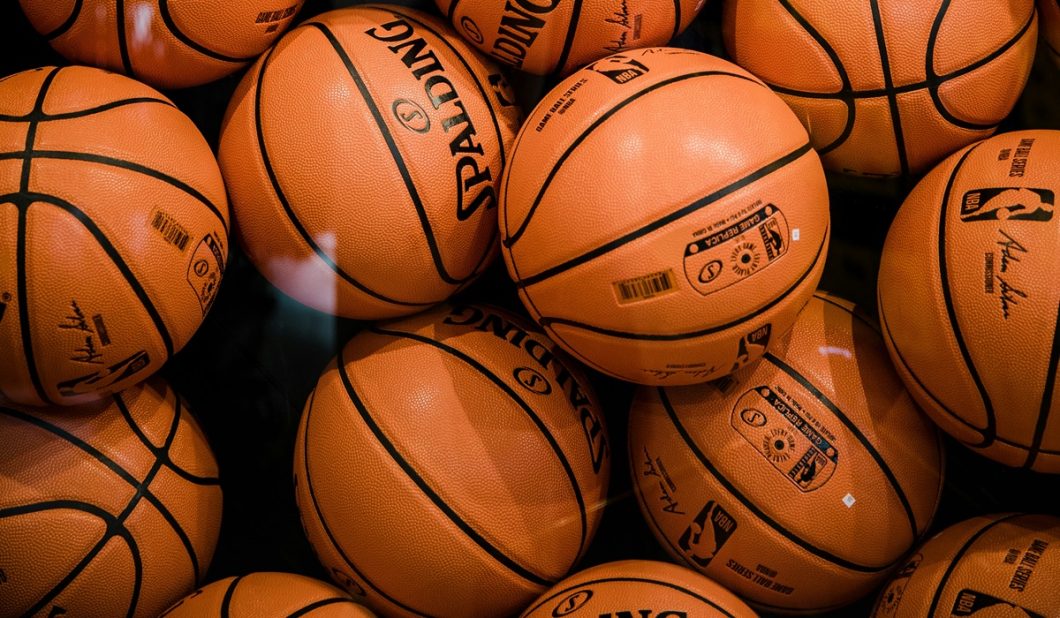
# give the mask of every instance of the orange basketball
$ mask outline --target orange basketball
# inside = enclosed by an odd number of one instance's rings
[[[665,45],[688,27],[707,0],[643,0],[631,3],[626,0],[578,0],[568,3],[557,0],[513,0],[502,3],[495,0],[435,0],[438,6],[462,35],[480,49],[508,66],[539,75],[557,72],[563,75],[605,56],[637,48]]]
[[[0,80],[0,351],[0,399],[31,405],[85,403],[133,385],[153,373],[191,338],[215,300],[228,255],[228,209],[224,184],[212,151],[192,122],[160,93],[126,77],[91,68],[39,68]]]
[[[123,616],[152,618],[194,588],[211,563],[220,527],[222,496],[215,459],[203,434],[177,394],[161,379],[155,378],[91,406],[59,409],[0,406],[0,515],[1,616]]]
[[[1060,68],[1060,0],[1038,0],[1038,6],[1043,34],[1043,43],[1046,47],[1046,51],[1056,65]]]
[[[879,271],[879,308],[889,350],[898,370],[916,400],[941,428],[979,453],[1010,466],[1021,466],[1039,471],[1060,473],[1060,393],[1057,387],[1060,332],[1057,327],[1060,302],[1060,220],[1055,211],[1060,185],[1060,131],[1026,131],[1001,134],[956,153],[924,178],[902,205],[888,234]]]
[[[580,70],[559,84],[532,112],[519,136],[503,181],[500,214],[505,261],[525,306],[556,342],[596,370],[630,381],[651,384],[690,384],[717,378],[760,356],[771,341],[787,330],[819,281],[827,250],[829,224],[828,199],[823,170],[802,126],[783,102],[744,70],[718,58],[685,49],[653,48],[612,56]]]
[[[512,316],[491,308],[473,306],[443,307],[413,317],[368,329],[353,337],[321,377],[303,412],[295,452],[295,483],[303,524],[317,555],[336,581],[384,616],[511,616],[566,575],[583,555],[598,526],[607,491],[611,456],[602,415],[585,377],[546,337]]]
[[[937,432],[918,410],[892,368],[878,331],[836,297],[818,294],[807,304],[789,333],[761,361],[715,383],[683,388],[639,389],[630,417],[629,452],[637,498],[649,525],[665,549],[678,561],[703,573],[766,611],[785,613],[822,612],[841,607],[871,592],[919,539],[932,520],[942,490],[942,454]]]
[[[497,254],[496,187],[521,115],[499,68],[479,56],[438,18],[396,6],[364,6],[327,13],[292,30],[249,71],[231,101],[222,130],[220,159],[244,246],[258,269],[282,291],[312,308],[350,318],[375,319],[415,313],[439,302],[475,279]]]
[[[564,580],[543,595],[522,614],[522,618],[552,618],[556,617],[597,618],[604,616],[663,618],[756,618],[757,614],[737,597],[709,579],[688,569],[668,563],[640,560],[628,560],[599,565],[582,571]]]
[[[164,612],[159,618],[201,618],[205,616],[220,616],[226,618],[290,618],[310,615],[314,618],[374,618],[374,614],[354,601],[348,594],[330,585],[309,577],[287,573],[260,572],[238,577],[231,577],[214,582],[195,591]]]
[[[972,616],[987,618],[1046,618],[1060,615],[1060,556],[1056,553],[1060,544],[1060,519],[1049,515],[1008,514],[976,517],[947,528],[925,543],[894,576],[877,601],[872,618],[942,618]]]
[[[1014,106],[1028,78],[1036,50],[1037,24],[1033,0],[980,0],[972,2],[933,0],[898,2],[831,0],[743,0],[727,2],[723,25],[726,47],[734,60],[769,84],[795,111],[807,128],[828,169],[865,176],[892,176],[922,173],[955,150],[992,134]]]
[[[46,38],[54,49],[75,63],[92,65],[124,73],[162,88],[181,88],[210,82],[236,71],[255,59],[290,25],[304,0],[298,0],[19,0],[34,29]]]

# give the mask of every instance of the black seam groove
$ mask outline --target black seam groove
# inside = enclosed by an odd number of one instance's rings
[[[926,614],[927,616],[935,616],[943,592],[947,590],[947,585],[950,578],[958,563],[977,540],[992,528],[998,525],[1019,517],[1023,516],[1023,514],[1013,514],[988,523],[969,538],[952,558],[935,590],[930,607]]]
[[[137,97],[120,100],[79,111],[56,114],[49,114],[42,112],[36,116],[32,113],[20,116],[0,114],[0,122],[33,122],[44,122],[79,118],[130,105],[142,103],[157,103],[175,108],[171,102],[161,99],[150,97]]]
[[[796,161],[813,150],[811,144],[807,143],[792,152],[688,205],[673,211],[635,230],[561,263],[524,278],[516,282],[516,287],[520,289],[527,288],[596,258],[611,252],[637,239],[660,229],[701,209],[706,207]]]
[[[431,618],[427,615],[406,605],[394,598],[378,587],[362,573],[349,557],[337,541],[326,520],[314,493],[309,459],[310,455],[309,438],[311,427],[311,420],[315,399],[315,390],[310,394],[306,409],[304,422],[305,426],[302,445],[302,451],[304,463],[305,481],[314,512],[333,549],[338,553],[345,563],[367,587],[378,594],[389,603],[419,618]]]
[[[670,40],[672,41],[677,38],[681,31],[681,6],[682,0],[674,0],[674,28]]]
[[[273,190],[289,221],[296,230],[303,241],[314,253],[323,262],[344,281],[368,296],[392,304],[409,307],[427,307],[435,303],[414,303],[402,301],[385,296],[371,289],[357,280],[348,273],[320,248],[302,224],[294,212],[273,168],[268,153],[261,116],[263,83],[270,58],[277,47],[271,47],[261,62],[255,86],[254,118],[260,155]]]
[[[643,577],[628,577],[611,577],[594,579],[582,582],[577,585],[557,590],[548,596],[540,599],[530,608],[524,611],[524,615],[529,615],[542,606],[569,592],[580,589],[600,584],[617,583],[623,584],[638,583],[648,584],[675,591],[708,605],[713,609],[728,618],[733,618],[733,614],[710,599],[693,590],[671,582]]]
[[[939,265],[939,280],[950,326],[964,362],[976,387],[982,402],[987,419],[987,427],[982,430],[983,439],[980,443],[972,445],[977,448],[985,448],[993,444],[997,437],[997,426],[995,412],[988,392],[976,368],[961,331],[952,296],[948,274],[946,247],[947,218],[952,192],[957,176],[970,155],[979,147],[981,143],[968,148],[955,165],[949,176],[942,199],[937,230],[938,236],[937,245]]]
[[[580,523],[580,531],[579,550],[576,555],[576,560],[585,551],[587,542],[588,520],[588,510],[575,473],[560,445],[544,423],[535,413],[532,407],[507,384],[479,362],[457,349],[430,338],[407,332],[389,330],[376,326],[369,328],[370,332],[402,339],[409,339],[435,348],[458,359],[485,377],[503,392],[523,410],[546,440],[562,466],[569,481],[579,509]]]
[[[356,605],[354,600],[347,598],[335,597],[316,601],[290,614],[287,618],[300,618],[322,607],[338,604],[347,604]]]
[[[381,135],[386,143],[409,196],[414,206],[437,273],[444,282],[451,285],[459,285],[465,283],[476,276],[474,272],[465,278],[455,277],[448,272],[435,237],[431,222],[411,174],[398,145],[374,99],[366,82],[339,41],[327,26],[318,22],[308,24],[322,32],[343,63],[369,110]]]
[[[804,282],[826,256],[826,250],[829,240],[829,228],[826,227],[822,241],[818,248],[816,256],[809,266],[789,288],[768,303],[753,312],[721,325],[684,333],[665,334],[628,332],[600,327],[568,319],[543,316],[537,321],[544,327],[550,327],[555,324],[573,327],[618,338],[652,341],[673,341],[696,338],[732,328],[767,311],[783,300]]]
[[[125,9],[125,0],[116,0],[116,24],[120,55],[123,68],[125,73],[131,76],[136,76],[132,66],[128,48]]]
[[[237,57],[225,55],[210,49],[194,40],[180,29],[173,19],[168,6],[169,0],[158,0],[160,16],[168,30],[180,41],[193,50],[212,59],[228,63],[239,64],[245,64],[255,59],[256,55],[245,57]]]
[[[928,39],[925,73],[929,92],[935,108],[946,121],[958,127],[974,131],[984,131],[991,130],[996,127],[998,123],[974,123],[959,119],[948,110],[941,98],[940,91],[941,86],[949,79],[938,75],[934,69],[935,48],[945,15],[952,0],[943,0]],[[970,73],[988,64],[1005,53],[1024,37],[1035,22],[1036,16],[1036,10],[1032,4],[1029,18],[1015,36],[1007,41],[1000,47],[983,58],[962,69],[965,73]]]
[[[886,44],[879,4],[879,0],[870,0],[871,7],[879,54],[891,118],[891,122],[896,142],[896,147],[902,176],[908,176],[910,170],[904,135],[902,127],[900,110],[890,67],[890,62]]]
[[[452,0],[447,12],[447,19],[452,23],[455,29],[457,24],[452,21],[458,4],[459,4],[460,0]]]
[[[83,6],[83,0],[75,0],[74,6],[70,14],[65,21],[53,30],[42,36],[49,41],[50,41],[66,33],[77,21]]]
[[[880,573],[889,569],[896,561],[877,567],[864,565],[852,562],[830,553],[815,546],[780,525],[740,492],[730,480],[723,476],[720,472],[699,448],[686,429],[679,420],[676,412],[663,387],[656,387],[656,392],[672,423],[692,453],[710,475],[717,481],[739,502],[762,522],[796,545],[821,559],[851,571],[862,573]]]
[[[565,36],[562,50],[554,68],[553,72],[557,74],[562,73],[567,62],[572,49],[582,9],[583,0],[573,0],[570,19],[568,24],[568,28]]]
[[[841,80],[841,92],[848,92],[854,89],[841,58],[825,37],[802,15],[796,10],[789,0],[779,0],[782,6],[817,43],[830,59]],[[820,155],[824,155],[834,150],[846,142],[854,129],[856,118],[856,102],[852,99],[843,99],[847,109],[847,119],[843,130],[839,136],[831,143],[817,149]],[[774,88],[778,93],[781,89]]]
[[[569,145],[553,165],[537,193],[534,200],[522,221],[516,230],[503,240],[504,247],[509,248],[513,247],[524,234],[553,180],[565,162],[590,135],[617,113],[640,98],[672,84],[699,77],[724,76],[745,80],[756,84],[760,83],[743,75],[722,71],[702,71],[680,75],[661,81],[634,93],[616,104],[590,124]],[[507,220],[505,226],[507,231]]]
[[[872,443],[868,440],[855,423],[848,418],[840,408],[803,375],[772,353],[766,352],[764,358],[791,378],[801,386],[829,410],[854,436],[874,461],[880,470],[885,476],[902,505],[910,526],[910,543],[915,542],[920,534],[914,512],[906,494],[893,471]]]
[[[230,583],[227,588],[223,597],[220,612],[221,618],[229,618],[230,614],[230,609],[236,587],[242,580],[244,576],[236,576]]]
[[[530,583],[547,588],[552,586],[555,581],[540,576],[519,564],[492,544],[486,539],[446,503],[403,456],[383,432],[355,390],[346,369],[343,351],[339,351],[337,365],[342,384],[350,401],[355,407],[360,417],[379,443],[406,475],[435,506],[458,528],[471,540],[500,564],[506,567],[509,571]]]
[[[1041,450],[1041,446],[1052,410],[1052,400],[1056,382],[1058,365],[1060,361],[1060,308],[1058,314],[1054,330],[1052,346],[1046,375],[1046,379],[1031,447],[1023,467],[1030,470]]]
[[[112,395],[113,400],[123,418],[145,448],[151,451],[155,456],[163,459],[166,467],[183,479],[197,485],[208,486],[219,485],[221,480],[217,477],[201,477],[193,474],[177,466],[170,457],[168,452],[161,447],[154,446],[136,423],[123,397],[123,391]],[[178,420],[182,406],[182,400],[175,391],[171,391],[175,398],[174,406]]]

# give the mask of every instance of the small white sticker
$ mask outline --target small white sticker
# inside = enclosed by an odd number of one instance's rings
[[[857,500],[848,492],[842,500],[844,504],[845,504],[847,508],[851,508]]]
[[[799,241],[800,239],[800,229],[795,227],[792,231],[791,236],[793,241]]]

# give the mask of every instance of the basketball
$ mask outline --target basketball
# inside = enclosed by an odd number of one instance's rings
[[[699,383],[720,377],[757,358],[790,326],[821,278],[829,236],[828,196],[821,164],[797,118],[778,97],[746,71],[713,56],[681,49],[649,48],[611,56],[578,71],[556,86],[531,113],[517,139],[503,182],[500,219],[504,260],[524,305],[552,339],[585,364],[608,375],[643,384],[672,385]]]
[[[231,74],[254,60],[290,25],[302,4],[302,0],[36,0],[20,0],[24,12],[35,29],[61,54],[74,63],[91,65],[123,73],[161,88],[181,88],[203,84]]]
[[[512,616],[565,576],[580,559],[595,534],[607,494],[611,455],[603,417],[585,378],[546,337],[521,320],[495,309],[469,305],[438,308],[400,321],[370,327],[352,338],[322,375],[306,405],[296,441],[295,484],[303,525],[319,558],[334,580],[383,616]]]
[[[933,425],[919,412],[891,365],[878,331],[846,302],[833,296],[818,294],[807,304],[787,336],[758,362],[714,383],[680,388],[641,388],[634,399],[630,414],[629,451],[637,499],[650,528],[666,551],[680,563],[701,572],[766,612],[811,613],[835,610],[866,595],[883,580],[926,531],[933,518],[942,488],[942,449]]]
[[[1005,133],[968,147],[948,158],[921,181],[903,203],[886,238],[879,273],[879,311],[891,357],[916,401],[941,428],[973,450],[1000,463],[1060,474],[1060,390],[1056,389],[1060,351],[1060,331],[1057,327],[1060,298],[1060,238],[1055,210],[1056,196],[1060,191],[1060,132],[1039,130]]]
[[[934,618],[969,616],[996,618],[1048,617],[1060,615],[1060,562],[1055,549],[1060,543],[1060,519],[1049,515],[1006,514],[976,517],[947,528],[925,543],[894,576],[879,598],[873,613],[872,618]]]
[[[992,134],[1014,106],[1027,81],[1036,51],[1037,23],[1034,0],[1009,0],[905,2],[849,2],[845,0],[740,0],[726,3],[723,24],[725,44],[733,60],[770,85],[794,110],[810,132],[813,143],[829,170],[864,176],[883,177],[922,174],[953,151]]]
[[[194,588],[210,566],[220,528],[222,496],[215,459],[202,432],[180,398],[164,381],[154,378],[99,403],[75,408],[34,408],[0,405],[0,548],[3,595],[0,616],[120,616],[152,618]]]
[[[668,563],[642,560],[627,560],[599,565],[585,570],[564,580],[543,595],[522,614],[522,618],[583,617],[597,618],[601,616],[642,616],[654,618],[756,618],[757,614],[737,597],[712,581],[688,569]]]
[[[578,0],[566,4],[558,0],[518,0],[502,3],[491,0],[435,0],[438,6],[459,33],[481,50],[507,66],[538,75],[557,73],[563,75],[605,56],[638,48],[665,45],[688,27],[707,0],[649,0],[633,3],[622,0]]]
[[[420,312],[473,282],[497,254],[496,189],[521,115],[503,75],[435,17],[393,5],[334,10],[295,28],[252,67],[233,96],[222,127],[219,156],[244,249],[264,276],[289,296],[314,309],[348,318],[378,319]]]
[[[1046,53],[1060,69],[1060,0],[1039,0],[1038,4],[1043,34],[1043,44],[1046,48]]]
[[[228,209],[224,184],[212,151],[192,121],[157,91],[121,75],[86,67],[48,68],[19,72],[0,81],[0,351],[0,399],[30,405],[86,403],[144,380],[189,341],[215,300],[226,263],[228,247]]]
[[[226,578],[212,583],[197,590],[164,612],[159,618],[200,618],[204,616],[221,616],[227,618],[287,618],[311,615],[315,618],[374,618],[374,614],[358,604],[346,593],[330,585],[309,577],[289,573],[259,572],[243,576]]]

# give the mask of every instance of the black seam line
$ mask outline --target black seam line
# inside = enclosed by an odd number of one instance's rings
[[[265,54],[260,66],[255,86],[254,118],[261,160],[264,166],[274,192],[282,207],[289,221],[296,230],[304,243],[341,279],[363,293],[375,299],[395,305],[409,307],[427,307],[436,303],[418,303],[402,301],[388,297],[367,287],[349,274],[321,249],[305,228],[294,212],[274,170],[267,149],[261,116],[263,84],[267,67],[276,47],[274,46]]]
[[[1016,513],[996,520],[988,523],[968,539],[960,548],[951,560],[939,583],[933,596],[930,607],[926,615],[930,616],[934,616],[942,595],[947,588],[948,581],[959,562],[975,542],[987,532],[994,527],[1018,517],[1024,516],[1024,514]]]
[[[107,544],[116,536],[120,537],[121,533],[108,527],[107,532],[87,554],[81,562],[77,565],[57,584],[28,611],[26,615],[33,615],[40,611],[60,594],[71,582],[77,578]],[[135,485],[135,491],[124,509],[115,519],[115,525],[120,525],[122,530],[131,535],[125,527],[124,523],[140,503],[161,467],[161,463],[157,458],[142,482]],[[132,598],[133,610],[140,599]]]
[[[674,8],[675,20],[673,32],[670,40],[676,39],[681,31],[681,6],[682,0],[674,0]]]
[[[53,405],[52,401],[45,391],[33,348],[33,333],[30,322],[29,315],[27,246],[28,238],[28,212],[31,202],[24,194],[29,190],[32,159],[23,159],[20,182],[20,194],[10,197],[19,209],[17,224],[18,230],[16,242],[16,260],[18,307],[22,348],[30,378],[39,399],[47,405]],[[33,151],[39,119],[43,112],[44,103],[47,93],[61,69],[52,69],[42,82],[30,116],[25,148],[28,153]]]
[[[447,19],[452,23],[455,13],[458,4],[460,0],[452,0],[447,12]],[[454,28],[457,26],[453,23]]]
[[[562,49],[558,59],[552,71],[558,74],[563,72],[572,49],[582,9],[582,0],[573,0],[570,18]]]
[[[880,329],[858,311],[854,311],[833,300],[829,297],[814,293],[814,297],[821,301],[831,305],[843,311],[872,330],[872,331],[878,335],[880,334]]]
[[[31,152],[10,152],[0,153],[0,160],[19,159],[30,160],[39,158],[44,159],[67,160],[91,163],[129,170],[161,181],[187,194],[204,205],[219,221],[226,235],[230,232],[228,223],[217,206],[204,195],[194,188],[180,180],[146,166],[131,161],[94,154],[77,152],[42,150],[36,150]]]
[[[432,34],[443,44],[451,50],[455,56],[464,67],[482,96],[488,109],[495,132],[500,156],[501,170],[506,166],[506,155],[504,142],[499,122],[490,97],[475,71],[464,57],[466,53],[460,51],[451,43],[447,37],[427,23],[410,14],[400,12],[397,6],[376,6],[380,10],[385,10],[408,21],[413,22]]]
[[[741,493],[730,480],[723,476],[704,454],[680,422],[664,388],[657,386],[656,391],[671,421],[691,451],[709,473],[736,499],[740,502],[760,520],[790,541],[817,557],[851,571],[865,573],[881,573],[896,564],[897,560],[878,567],[863,565],[846,560],[819,548],[796,535],[782,526]]]
[[[546,440],[564,469],[579,507],[580,531],[579,550],[576,554],[575,562],[586,548],[588,524],[587,509],[576,475],[560,445],[541,419],[519,394],[487,368],[473,358],[457,349],[433,339],[412,333],[390,330],[376,326],[369,329],[373,333],[411,340],[433,347],[460,360],[485,377],[502,391],[523,410]],[[412,470],[411,464],[407,469]]]
[[[700,337],[729,329],[757,316],[767,311],[785,299],[806,280],[826,256],[825,250],[829,240],[829,229],[826,227],[822,241],[817,251],[817,255],[810,265],[789,288],[765,305],[751,313],[744,315],[725,324],[690,332],[666,334],[628,332],[605,328],[568,319],[543,316],[537,321],[544,327],[549,327],[554,324],[563,325],[623,339],[654,341],[675,341]]]
[[[930,88],[936,81],[939,88],[943,83],[970,73],[988,64],[1002,54],[1019,41],[1029,28],[1032,22],[1028,21],[1016,36],[1008,41],[1000,48],[989,55],[969,65],[942,75],[935,75],[935,80],[928,80],[897,86],[893,86],[890,90],[886,88],[857,90],[847,87],[839,91],[827,93],[808,91],[784,87],[776,84],[768,83],[769,87],[778,93],[801,98],[847,100],[884,97],[890,94],[898,95]]]
[[[542,606],[562,595],[578,589],[596,585],[613,583],[624,584],[648,584],[676,591],[703,603],[715,610],[722,613],[725,617],[733,618],[733,614],[716,603],[693,590],[671,582],[643,577],[634,577],[630,576],[620,577],[616,576],[583,581],[576,585],[557,590],[548,596],[541,599],[532,607],[525,611],[523,615],[529,615]]]
[[[133,536],[117,517],[93,504],[71,500],[53,500],[4,509],[0,509],[0,519],[51,510],[73,510],[96,516],[105,523],[106,529],[101,540],[86,555],[78,565],[50,592],[23,615],[30,616],[38,612],[65,588],[95,557],[110,540],[117,536],[123,539],[126,543],[134,564],[134,594],[138,594],[142,571],[142,563],[139,553],[139,549]],[[134,595],[127,616],[134,616],[137,599]]]
[[[891,118],[891,122],[896,142],[896,147],[902,176],[908,176],[909,172],[908,154],[906,150],[904,134],[902,128],[900,112],[892,74],[891,75],[889,56],[887,50],[881,15],[878,0],[870,0],[872,14],[878,49]]]
[[[353,599],[347,598],[335,597],[317,601],[306,606],[289,615],[288,618],[300,618],[322,607],[338,604],[346,604],[357,605]]]
[[[0,122],[43,122],[72,119],[83,117],[125,106],[142,103],[156,103],[175,107],[171,102],[161,99],[150,97],[139,97],[120,100],[83,110],[58,114],[47,114],[42,111],[38,114],[32,113],[20,116],[0,114]]]
[[[170,457],[168,451],[162,447],[155,447],[134,420],[128,407],[123,398],[123,391],[112,395],[113,401],[129,427],[144,446],[155,456],[163,459],[167,468],[185,480],[197,485],[208,486],[219,485],[221,480],[217,477],[201,477],[190,473],[177,466]],[[171,390],[175,399],[174,407],[178,418],[181,413],[182,401],[178,394]]]
[[[555,581],[539,576],[516,562],[497,548],[486,539],[448,505],[402,455],[377,424],[365,404],[358,396],[347,373],[342,351],[339,351],[338,363],[340,378],[350,400],[355,406],[365,424],[394,461],[436,507],[457,527],[483,550],[510,571],[531,583],[547,588],[553,585]],[[401,336],[412,336],[406,333],[392,333]],[[383,330],[381,334],[392,334]]]
[[[221,618],[229,618],[230,612],[230,608],[236,587],[242,580],[244,576],[236,576],[229,584],[223,597],[220,612]]]
[[[75,0],[74,6],[70,14],[65,21],[53,30],[42,36],[49,41],[50,41],[66,33],[76,22],[79,16],[83,6],[83,0]]]
[[[516,288],[527,288],[580,265],[600,257],[706,207],[794,162],[813,150],[811,145],[807,143],[790,153],[754,172],[688,205],[678,209],[643,226],[571,259],[533,275],[524,278],[516,283]]]
[[[856,424],[851,421],[839,407],[804,376],[792,367],[770,352],[766,352],[764,358],[791,378],[827,408],[853,435],[875,462],[877,466],[887,479],[900,502],[907,516],[911,531],[910,543],[915,542],[921,532],[918,528],[917,521],[910,502],[896,476],[883,457],[861,431]]]
[[[245,57],[238,57],[225,55],[210,49],[194,40],[180,29],[171,16],[168,5],[168,0],[159,0],[159,13],[165,25],[174,36],[185,45],[195,51],[210,58],[227,63],[244,64],[256,59],[256,55]]]
[[[116,24],[120,55],[123,68],[125,73],[131,76],[135,76],[136,74],[133,69],[128,49],[124,0],[116,0]]]
[[[1057,321],[1054,327],[1054,335],[1039,412],[1034,435],[1030,451],[1023,467],[1028,470],[1032,467],[1040,451],[1052,409],[1052,400],[1056,382],[1058,365],[1060,361],[1060,309],[1058,309]]]
[[[725,76],[737,78],[758,84],[758,82],[741,75],[724,71],[703,71],[680,75],[661,81],[634,93],[611,108],[594,121],[574,139],[552,166],[549,172],[537,193],[534,200],[518,228],[503,241],[505,248],[511,248],[523,236],[553,180],[566,161],[585,140],[607,121],[620,111],[640,98],[660,89],[675,83],[700,77]]]
[[[829,58],[838,74],[842,84],[842,91],[852,91],[852,83],[839,55],[824,36],[802,15],[796,10],[789,0],[780,0],[780,4],[817,43]],[[856,103],[852,100],[846,100],[845,104],[847,108],[847,119],[843,131],[833,142],[818,149],[819,153],[823,155],[829,153],[845,143],[853,131],[856,120]]]
[[[449,273],[440,252],[428,214],[400,149],[374,99],[367,85],[344,48],[328,27],[321,23],[316,22],[308,24],[323,33],[340,58],[361,95],[373,118],[380,133],[387,145],[398,171],[402,178],[409,196],[414,206],[437,272],[443,282],[453,285],[459,285],[475,277],[475,273],[463,278],[455,277]]]
[[[949,176],[941,203],[937,233],[938,239],[939,280],[950,326],[964,362],[972,378],[982,402],[987,419],[987,427],[982,430],[983,442],[974,446],[984,448],[992,445],[997,436],[997,426],[995,412],[988,392],[980,377],[963,337],[956,313],[949,282],[946,249],[946,227],[949,204],[956,178],[969,156],[979,147],[981,143],[968,148],[955,165]]]
[[[389,603],[419,618],[431,618],[428,614],[416,610],[406,605],[394,598],[377,586],[368,578],[362,572],[352,561],[338,542],[327,523],[316,497],[313,487],[312,475],[309,468],[310,462],[309,436],[311,431],[311,420],[316,394],[314,389],[310,394],[305,413],[302,451],[304,463],[305,482],[313,508],[319,522],[333,549],[338,553],[345,563],[366,586],[378,594]],[[317,555],[323,559],[320,551],[316,550]],[[339,354],[341,358],[341,349]]]
[[[981,131],[993,129],[998,123],[975,123],[959,119],[947,109],[940,95],[940,89],[945,80],[936,74],[934,70],[934,52],[940,30],[951,0],[944,0],[937,15],[928,40],[925,74],[929,85],[929,91],[934,105],[941,116],[947,121],[954,125],[968,130]],[[1024,37],[1035,21],[1037,12],[1032,4],[1029,18],[1016,35],[1007,41],[994,52],[965,68],[966,73],[971,72],[988,64],[1006,52]]]
[[[167,359],[174,354],[174,345],[170,334],[160,314],[147,293],[115,247],[97,226],[94,221],[74,205],[54,196],[37,193],[23,193],[24,197],[32,202],[46,203],[59,208],[75,218],[94,238],[120,272],[150,317],[165,347]]]

